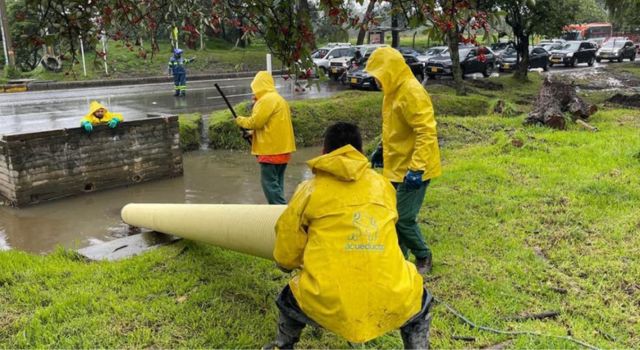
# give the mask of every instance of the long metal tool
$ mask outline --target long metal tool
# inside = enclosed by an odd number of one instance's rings
[[[231,112],[234,119],[238,117],[235,111],[225,95],[218,84],[214,82],[214,85],[217,90],[225,102],[228,108]],[[243,128],[240,128],[242,132],[242,136],[250,145],[252,142],[252,136],[247,129]]]

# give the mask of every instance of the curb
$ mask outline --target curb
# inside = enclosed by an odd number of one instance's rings
[[[173,83],[173,78],[169,76],[155,76],[151,77],[132,78],[105,80],[76,81],[72,82],[57,82],[53,81],[37,82],[31,82],[26,85],[26,89],[21,91],[39,91],[84,88],[129,85],[142,84],[165,83]],[[249,71],[244,72],[237,72],[210,74],[205,74],[189,75],[187,80],[193,81],[219,79],[240,78],[253,77],[257,72]],[[282,71],[273,71],[273,74],[280,74]],[[4,91],[6,92],[20,92],[18,91]]]
[[[0,93],[10,93],[25,92],[29,89],[28,88],[26,84],[9,84],[5,85],[0,85]]]

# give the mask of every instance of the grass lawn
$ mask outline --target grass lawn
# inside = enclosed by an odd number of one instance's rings
[[[592,133],[571,124],[566,132],[522,125],[523,116],[505,117],[485,113],[475,117],[438,116],[444,175],[432,183],[418,220],[434,253],[434,270],[425,283],[435,296],[451,305],[477,324],[513,331],[529,330],[555,336],[572,336],[601,348],[633,348],[640,344],[640,216],[640,133],[640,110],[610,109],[597,112],[589,121],[601,131]],[[277,314],[274,298],[290,277],[274,268],[273,263],[192,242],[182,242],[121,262],[85,262],[70,251],[59,250],[45,257],[14,251],[0,252],[0,348],[140,348],[144,347],[173,348],[257,348],[271,340],[275,334]],[[449,313],[442,304],[435,304],[431,338],[433,348],[477,348],[506,342],[508,348],[581,348],[575,343],[552,337],[498,335],[471,329]],[[306,329],[299,347],[304,348],[347,348],[349,344],[327,331]],[[524,111],[528,107],[517,102],[535,89],[529,85],[512,92],[511,81],[501,81],[509,90],[502,91],[503,98]],[[365,344],[365,348],[399,348],[402,344],[397,331]],[[556,319],[513,321],[513,317],[547,311],[560,312]],[[482,91],[490,101],[502,93]],[[473,341],[457,340],[453,337],[471,337]]]

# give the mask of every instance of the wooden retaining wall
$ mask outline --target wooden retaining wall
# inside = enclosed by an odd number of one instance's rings
[[[96,126],[91,134],[87,134],[80,128],[64,129],[23,134],[5,135],[0,138],[0,199],[10,206],[23,206],[74,195],[112,188],[126,186],[146,181],[181,176],[183,171],[182,155],[179,143],[178,116],[164,116],[150,115],[147,119],[124,122],[114,129],[110,129],[106,125]]]

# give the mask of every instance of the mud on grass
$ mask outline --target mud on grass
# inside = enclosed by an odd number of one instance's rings
[[[476,323],[508,330],[530,330],[558,336],[570,335],[602,348],[632,348],[640,344],[640,288],[636,279],[640,274],[640,186],[636,178],[640,170],[640,113],[636,110],[611,110],[598,112],[589,121],[601,130],[594,134],[571,124],[566,132],[539,127],[522,127],[519,118],[483,117],[475,118],[439,117],[442,139],[443,176],[433,181],[418,220],[434,253],[435,264],[426,286],[440,299],[446,301]],[[48,256],[36,256],[14,251],[0,252],[0,348],[48,347],[65,348],[128,347],[257,348],[274,338],[277,314],[274,299],[290,277],[276,270],[272,263],[192,242],[181,242],[122,262],[84,262],[68,251],[59,250]],[[494,335],[469,328],[445,310],[442,305],[434,305],[431,342],[434,348],[482,347],[505,342],[512,348],[580,348],[566,340],[544,337]],[[306,329],[299,346],[305,348],[348,348],[348,344],[329,332]],[[366,348],[400,348],[402,343],[397,331],[365,344]],[[555,310],[561,314],[555,319],[518,322],[508,320],[514,316]],[[454,336],[473,337],[471,342],[455,340]]]

